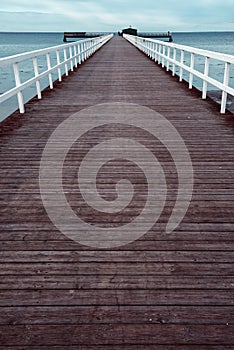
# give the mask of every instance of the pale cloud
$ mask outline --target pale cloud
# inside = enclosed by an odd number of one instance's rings
[[[75,31],[83,30],[92,31],[117,31],[130,24],[142,31],[170,30],[175,31],[212,30],[234,30],[233,18],[234,7],[233,0],[197,0],[193,3],[186,0],[167,0],[166,2],[151,0],[140,1],[132,0],[101,0],[97,1],[93,0],[87,0],[83,1],[75,0],[34,0],[30,2],[27,0],[9,0],[0,5],[0,31],[66,31],[64,30]]]

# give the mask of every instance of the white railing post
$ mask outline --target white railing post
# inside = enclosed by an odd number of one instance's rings
[[[154,44],[152,41],[150,46],[151,54],[151,59],[153,59],[154,55]]]
[[[60,63],[61,63],[60,60],[60,54],[58,50],[56,51],[57,65],[59,66],[58,69],[58,77],[60,83],[62,80],[61,68]]]
[[[163,44],[163,50],[162,55],[163,53],[162,62],[162,68],[164,68],[165,64],[165,58],[164,57],[166,52],[166,48]]]
[[[51,65],[50,54],[48,53],[46,54],[47,66],[48,70],[52,69],[51,68]],[[49,83],[50,89],[53,89],[53,80],[52,73],[49,73],[48,78],[49,76]]]
[[[180,72],[179,81],[182,82],[183,78],[183,69],[184,68],[180,67]],[[181,50],[181,56],[180,63],[183,64],[184,62],[184,50]]]
[[[21,86],[21,83],[19,71],[19,66],[17,62],[13,64],[13,67],[15,79],[16,88],[17,87]],[[17,93],[18,103],[20,113],[24,113],[25,111],[23,97],[22,91],[20,91]]]
[[[76,69],[78,65],[77,54],[77,48],[75,44],[73,48],[74,52],[74,57],[75,65]]]
[[[70,67],[71,71],[74,71],[73,58],[72,48],[70,45],[69,49],[70,63]]]
[[[209,72],[209,64],[210,58],[208,57],[206,57],[205,61],[204,76],[205,79],[203,81],[202,98],[202,99],[206,99],[207,93],[207,81],[205,80],[208,76]]]
[[[231,64],[228,62],[225,63],[224,79],[223,81],[224,87],[227,87],[229,82],[230,72],[230,70]],[[223,114],[224,114],[226,110],[227,98],[227,92],[223,90],[222,93],[221,105],[221,109],[220,113]]]
[[[158,58],[158,43],[155,43],[155,62],[157,62]]]
[[[86,45],[86,59],[90,58],[89,57],[89,43],[87,40]]]
[[[170,63],[170,59],[169,61],[170,57],[170,52],[171,50],[169,46],[167,49],[167,71],[169,71]]]
[[[84,62],[87,58],[87,42],[85,41],[83,45],[84,55]]]
[[[193,74],[194,73],[190,72],[189,79],[189,89],[192,89],[193,85]],[[190,69],[193,70],[194,68],[194,57],[195,59],[194,55],[195,57],[194,53],[191,53],[190,65]]]
[[[65,63],[64,67],[65,65],[65,71],[67,77],[68,75],[68,66],[66,60],[67,62],[67,52],[65,47],[63,51],[64,53],[64,61]]]
[[[175,70],[176,66],[175,62],[176,62],[177,49],[175,47],[173,50],[173,63],[172,76],[175,76]]]
[[[161,60],[161,44],[159,44],[158,55],[158,63],[160,66]]]
[[[77,46],[78,54],[78,64],[80,65],[82,61],[81,52],[81,46],[80,42]]]
[[[84,44],[81,40],[80,46],[81,52],[81,64],[84,60]]]
[[[38,65],[37,57],[33,57],[33,59],[34,73],[35,77],[38,77],[39,76]],[[38,80],[36,80],[36,87],[38,99],[41,99],[42,97],[41,92],[40,81]]]
[[[162,61],[162,68],[164,68],[165,64],[165,60],[164,56],[165,56],[166,49],[165,45],[163,45],[163,49],[162,56],[163,54]]]
[[[92,43],[90,40],[89,45],[89,58],[92,54]]]

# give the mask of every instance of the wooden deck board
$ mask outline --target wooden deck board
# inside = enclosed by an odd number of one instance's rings
[[[188,90],[186,83],[181,83],[146,57],[122,38],[113,39],[84,64],[61,83],[56,82],[54,91],[45,90],[41,101],[34,99],[26,105],[26,115],[20,115],[17,111],[0,125],[0,160],[1,168],[0,191],[1,214],[0,227],[0,349],[52,349],[56,350],[73,349],[143,350],[147,349],[168,350],[182,349],[197,350],[214,350],[233,349],[234,345],[234,141],[234,119],[231,115],[221,116],[214,102],[201,100],[199,92]],[[39,169],[41,156],[46,143],[54,129],[69,116],[87,107],[106,102],[127,102],[146,106],[163,115],[175,126],[185,142],[190,153],[194,169],[194,194],[187,214],[178,228],[170,236],[163,233],[174,201],[174,190],[178,181],[172,171],[169,177],[170,191],[167,205],[158,223],[147,234],[131,244],[105,251],[92,249],[70,240],[55,228],[46,214],[40,197],[39,180]],[[84,207],[82,212],[83,218],[113,225],[129,221],[144,202],[142,197],[137,197],[134,207],[123,215],[115,215],[109,223],[105,216],[96,216]],[[84,141],[83,147],[76,156],[81,159],[85,153],[85,149],[109,136],[112,131],[102,128]],[[167,162],[168,154],[142,131],[136,136],[163,161]],[[116,177],[106,169],[99,186],[111,196]],[[71,193],[70,202],[72,206],[77,201],[73,174],[67,172],[65,187]],[[128,170],[141,192],[144,187],[141,173],[135,169]],[[118,160],[111,169],[119,176],[126,171],[126,165]],[[129,130],[121,126],[112,134],[124,137],[128,135]]]

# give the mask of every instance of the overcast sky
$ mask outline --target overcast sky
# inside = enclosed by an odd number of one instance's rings
[[[221,30],[234,30],[234,0],[145,0],[141,1],[135,0],[86,0],[82,1],[76,0],[2,0],[0,6],[0,31],[53,31],[57,32],[70,31],[117,31],[130,25],[139,29],[139,31],[198,31]]]

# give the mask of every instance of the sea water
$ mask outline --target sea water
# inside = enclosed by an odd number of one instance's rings
[[[0,57],[5,57],[17,54],[59,45],[63,44],[63,33],[0,33]],[[174,43],[178,44],[185,45],[218,52],[234,55],[234,32],[205,32],[203,33],[173,33],[173,37]],[[15,86],[14,77],[12,67],[6,67],[0,67],[0,94],[1,94]],[[0,105],[0,120],[2,120],[8,115],[17,109],[17,98],[14,97]],[[22,81],[26,80],[33,76],[33,68],[31,60],[20,63],[20,69]],[[224,65],[218,61],[213,60],[210,64],[210,70],[214,77],[220,81],[222,81],[223,77]],[[25,102],[36,95],[36,90],[34,85],[23,92]],[[204,69],[204,58],[199,58],[195,63],[195,68],[202,72]],[[198,79],[194,78],[194,84],[198,89],[202,89],[202,82]],[[230,76],[230,85],[234,88],[234,72],[232,69]],[[42,70],[45,63],[43,57],[39,63],[39,71]],[[43,88],[48,85],[48,79],[44,79],[41,83]],[[185,64],[189,64],[190,57],[185,55]],[[188,74],[184,72],[184,79],[188,81]],[[52,64],[56,62],[56,58],[52,56]],[[207,89],[211,90],[215,88],[209,85]],[[56,79],[56,74],[54,74],[54,78]]]

